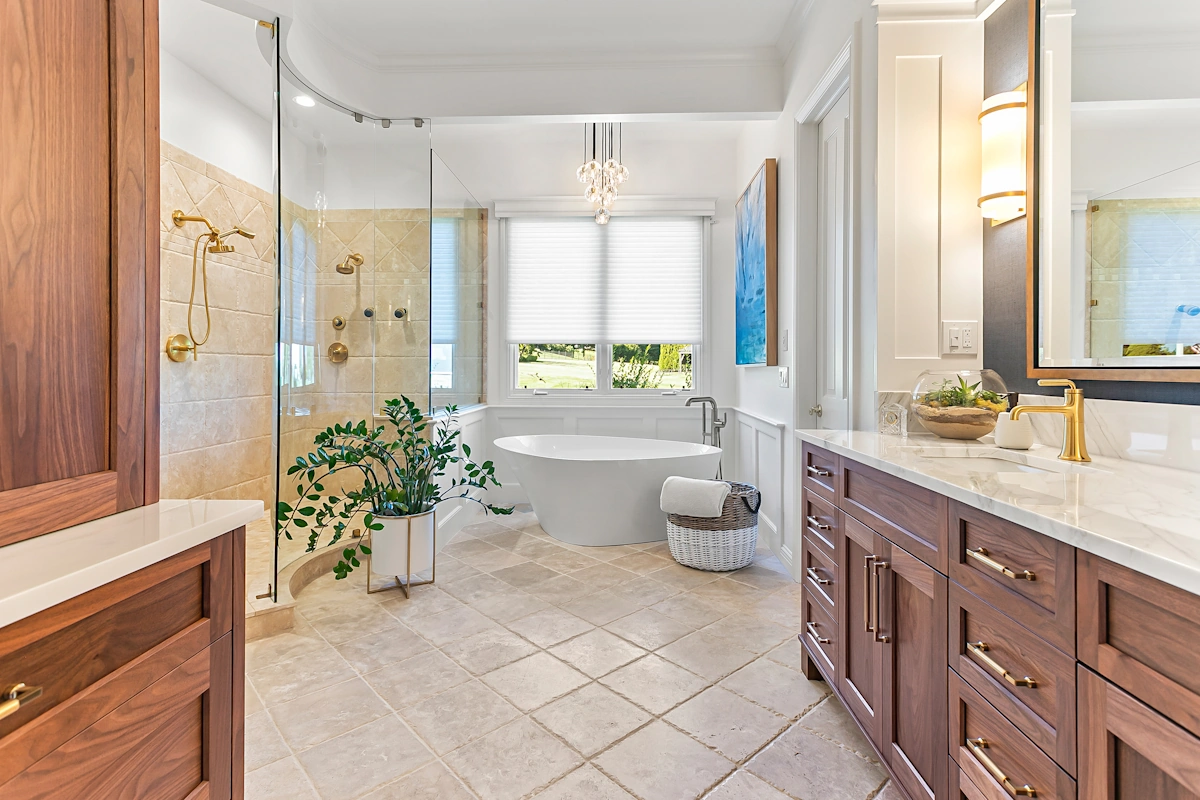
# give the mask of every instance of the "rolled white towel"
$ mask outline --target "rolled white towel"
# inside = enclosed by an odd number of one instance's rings
[[[716,518],[721,516],[724,502],[732,488],[724,481],[701,480],[675,476],[667,477],[663,485],[660,498],[660,509],[666,513],[705,518]]]

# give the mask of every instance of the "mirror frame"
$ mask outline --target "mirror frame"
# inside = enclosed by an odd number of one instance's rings
[[[1038,271],[1041,259],[1039,226],[1041,201],[1039,176],[1040,156],[1042,55],[1041,22],[1043,0],[1028,0],[1029,81],[1028,86],[1027,152],[1026,277],[1026,351],[1027,379],[1063,378],[1078,380],[1122,382],[1200,383],[1200,368],[1190,367],[1132,368],[1110,367],[1040,367],[1037,359],[1039,318]]]

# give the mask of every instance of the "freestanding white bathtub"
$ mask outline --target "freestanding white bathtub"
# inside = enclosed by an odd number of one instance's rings
[[[658,506],[664,479],[672,475],[711,480],[716,474],[722,450],[708,445],[660,440],[578,435],[531,435],[500,438],[494,444],[506,453],[543,529],[554,538],[572,544],[592,546],[632,544],[666,539],[666,516]]]

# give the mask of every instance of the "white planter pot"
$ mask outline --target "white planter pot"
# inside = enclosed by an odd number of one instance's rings
[[[430,570],[433,566],[436,528],[435,511],[431,510],[422,514],[403,517],[389,517],[375,516],[374,521],[383,525],[383,529],[371,532],[371,571],[377,574],[394,576],[400,578]],[[409,562],[411,552],[411,571]]]

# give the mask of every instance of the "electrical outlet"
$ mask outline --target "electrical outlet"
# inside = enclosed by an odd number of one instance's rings
[[[789,388],[789,367],[784,366],[779,368],[779,384],[780,388]]]
[[[978,353],[978,321],[944,320],[942,324],[942,355],[973,355]]]

